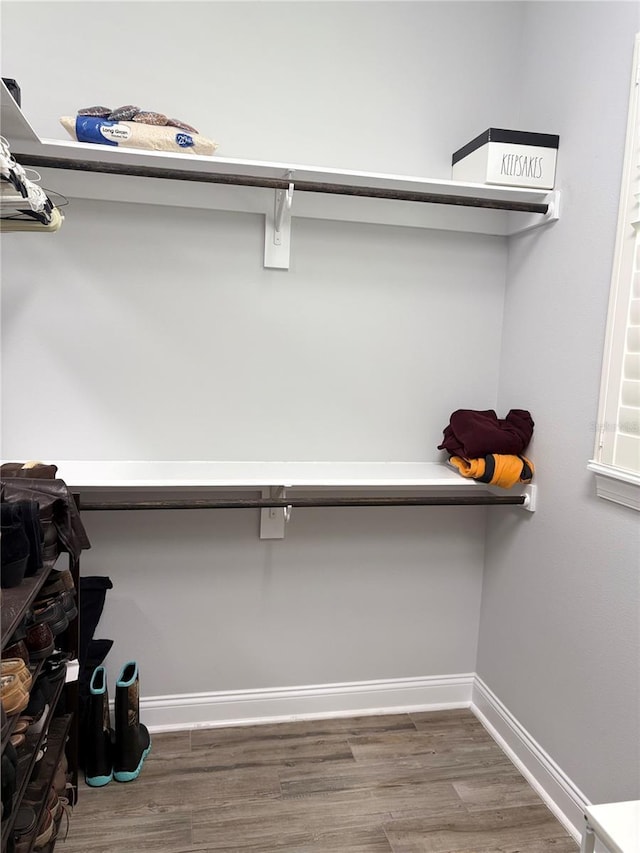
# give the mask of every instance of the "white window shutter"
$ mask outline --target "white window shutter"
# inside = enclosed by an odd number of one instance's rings
[[[640,510],[640,33],[636,38],[622,184],[606,334],[595,452],[589,468],[595,472],[599,495]],[[611,481],[616,479],[626,484],[618,492]]]
[[[630,297],[628,301],[628,308],[622,367],[621,383],[613,451],[613,466],[640,473],[640,230],[636,227],[631,278]]]

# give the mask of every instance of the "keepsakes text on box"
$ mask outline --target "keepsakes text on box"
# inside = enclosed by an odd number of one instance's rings
[[[490,128],[452,154],[452,179],[456,181],[549,189],[554,187],[559,135]]]

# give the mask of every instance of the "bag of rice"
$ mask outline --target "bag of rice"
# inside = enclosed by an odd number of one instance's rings
[[[61,124],[75,141],[93,143],[102,145],[205,155],[213,155],[219,144],[199,134],[173,126],[161,126],[130,121],[113,121],[98,116],[78,115],[74,117],[66,116],[60,119]]]

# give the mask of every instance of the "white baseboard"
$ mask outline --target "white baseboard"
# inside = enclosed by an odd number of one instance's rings
[[[306,719],[372,714],[403,713],[410,711],[447,709],[469,707],[471,700],[474,673],[456,675],[371,681],[324,685],[148,697],[140,699],[140,716],[151,732],[186,730],[197,728],[281,722]]]
[[[476,675],[473,688],[471,710],[572,837],[579,842],[584,828],[584,807],[590,803],[585,796],[480,678]]]

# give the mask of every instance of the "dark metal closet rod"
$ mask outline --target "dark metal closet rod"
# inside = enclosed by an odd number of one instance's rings
[[[282,500],[262,499],[221,499],[217,500],[203,499],[167,500],[81,501],[81,511],[134,510],[221,509],[309,507],[379,507],[402,506],[444,506],[521,505],[525,503],[525,496],[501,495],[465,495],[456,497],[398,497],[346,498],[294,498]]]
[[[289,189],[290,179],[259,177],[235,174],[221,174],[160,167],[134,166],[124,164],[76,160],[33,154],[23,154],[15,152],[14,157],[22,166],[43,167],[162,179],[233,185],[285,190]],[[548,213],[548,204],[542,203],[490,199],[474,196],[462,196],[403,190],[297,180],[293,179],[295,191],[376,198],[512,211],[544,214]]]

